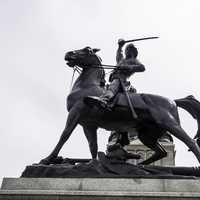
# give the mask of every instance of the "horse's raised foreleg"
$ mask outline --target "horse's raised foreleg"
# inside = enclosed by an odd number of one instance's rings
[[[77,126],[80,114],[79,110],[75,107],[71,109],[68,115],[68,116],[67,120],[66,125],[62,134],[56,146],[49,156],[44,159],[43,158],[40,162],[40,164],[49,164],[58,156],[59,152],[63,146],[66,141],[67,141],[70,136],[72,132],[75,128]]]
[[[158,141],[158,137],[155,136],[157,135],[153,135],[153,137],[150,137],[148,133],[148,132],[143,131],[145,132],[140,132],[142,133],[138,135],[139,138],[142,143],[149,148],[154,151],[154,154],[150,157],[138,164],[142,164],[146,165],[154,162],[163,158],[167,156],[167,153],[164,148],[160,145]],[[152,133],[156,134],[156,131],[155,131],[151,133],[152,135]]]
[[[89,146],[91,154],[93,159],[96,159],[97,155],[98,148],[97,139],[97,127],[93,126],[83,126],[83,129],[86,137],[88,141]]]
[[[155,153],[149,158],[145,160],[138,164],[141,164],[145,165],[150,164],[163,158],[167,156],[167,153],[163,147],[157,142],[152,146],[151,147],[151,148]]]

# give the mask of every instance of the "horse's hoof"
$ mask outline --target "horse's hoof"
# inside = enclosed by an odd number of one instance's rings
[[[43,159],[38,163],[41,164],[45,165],[56,164],[61,164],[62,163],[64,159],[60,156],[58,157],[48,158],[48,157],[44,159]]]
[[[50,159],[46,158],[44,159],[42,159],[39,163],[39,164],[44,165],[50,165],[51,163]]]

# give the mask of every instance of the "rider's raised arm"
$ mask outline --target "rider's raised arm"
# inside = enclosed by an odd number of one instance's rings
[[[123,39],[119,39],[118,42],[118,47],[116,56],[116,60],[117,64],[123,59],[123,55],[122,48],[124,46],[125,42]]]
[[[123,56],[122,47],[118,47],[116,55],[116,59],[117,65],[123,58]]]

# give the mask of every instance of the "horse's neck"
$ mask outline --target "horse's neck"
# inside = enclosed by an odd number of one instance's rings
[[[94,69],[89,69],[83,70],[79,77],[77,79],[73,86],[73,87],[67,99],[67,107],[68,111],[71,109],[76,102],[76,101],[81,99],[85,97],[85,96],[89,96],[93,95],[96,96],[100,96],[104,91],[103,87],[100,87],[100,84],[102,80],[102,76],[104,75],[104,71],[103,71],[100,69],[96,69],[92,68]]]
[[[95,69],[89,68],[91,69],[84,69],[80,75],[77,79],[73,86],[72,90],[80,88],[80,89],[87,88],[95,86],[99,86],[101,81],[101,73],[102,73],[101,69]]]

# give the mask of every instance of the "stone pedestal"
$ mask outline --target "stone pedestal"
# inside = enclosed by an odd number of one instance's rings
[[[150,157],[153,153],[153,151],[149,149],[149,148],[145,146],[137,139],[138,140],[133,140],[130,145],[126,146],[125,148],[128,152],[141,155],[141,159],[137,160],[131,160],[130,162],[133,164],[137,164],[137,163],[142,161]],[[152,165],[167,166],[175,166],[175,145],[171,142],[160,142],[161,144],[167,152],[167,157],[164,158],[160,160],[153,163]]]
[[[188,176],[177,174],[177,170],[181,171],[181,169],[172,170],[167,179],[166,176],[167,171],[165,170],[164,176],[160,175],[151,174],[151,176],[143,175],[126,174],[126,176],[114,177],[110,170],[116,167],[111,165],[104,160],[100,159],[97,163],[97,167],[101,163],[105,168],[102,172],[98,167],[97,170],[100,174],[95,178],[87,178],[87,176],[83,178],[4,178],[0,192],[0,200],[200,200],[200,178],[196,178],[192,175],[188,175],[187,171],[195,175],[195,174],[199,176],[199,169],[193,170],[192,169],[184,170]],[[168,157],[156,162],[152,165],[169,166],[174,166],[175,162],[175,158],[174,143],[162,143],[162,144],[168,153]],[[143,160],[150,156],[153,152],[142,144],[137,139],[128,146],[126,148],[129,152],[141,154]],[[48,167],[43,167],[46,175],[48,175]],[[131,160],[132,164],[136,164],[136,160]],[[148,167],[145,167],[147,171],[152,170]],[[105,177],[110,173],[111,178]],[[120,164],[117,168],[123,168]],[[99,153],[99,158],[104,158],[100,155]],[[132,166],[135,172],[136,169]],[[105,169],[109,170],[105,171]]]
[[[53,178],[55,179],[47,178],[4,178],[0,192],[0,200],[48,200],[92,200],[134,200],[171,200],[195,200],[200,199],[200,179],[155,179],[133,178],[62,178]]]

